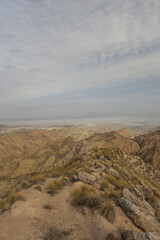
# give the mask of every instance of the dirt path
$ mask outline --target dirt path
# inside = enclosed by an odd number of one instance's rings
[[[122,225],[122,220],[127,229],[129,226],[133,229],[135,229],[133,225],[121,211],[121,219],[117,219],[114,225],[108,222],[101,216],[97,213],[92,214],[89,210],[86,215],[85,215],[70,204],[70,198],[71,192],[74,186],[65,186],[59,193],[53,197],[46,193],[44,186],[42,192],[38,191],[33,187],[25,191],[26,201],[18,201],[13,204],[11,210],[3,214],[0,218],[0,240],[40,240],[44,238],[44,235],[48,230],[51,227],[57,226],[61,229],[67,230],[71,230],[71,233],[67,239],[72,240],[101,240],[108,232],[112,232],[116,233],[119,225]],[[47,204],[52,205],[52,209],[45,209],[43,206]]]

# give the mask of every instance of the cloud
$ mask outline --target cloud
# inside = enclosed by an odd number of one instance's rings
[[[160,77],[160,33],[159,29],[160,15],[160,1],[158,0],[94,0],[54,0],[16,0],[12,1],[6,0],[0,1],[0,29],[1,27],[0,39],[0,104],[8,104],[11,102],[20,103],[42,97],[53,95],[59,95],[76,97],[78,91],[82,92],[87,89],[108,87],[111,83],[131,83],[140,79],[149,78],[151,81]]]

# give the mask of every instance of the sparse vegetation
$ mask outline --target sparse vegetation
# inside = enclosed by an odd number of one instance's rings
[[[74,189],[74,191],[72,195],[72,204],[75,205],[85,205],[89,207],[95,207],[100,205],[101,200],[100,195],[97,189],[92,186],[86,184],[82,184],[82,185]]]
[[[39,185],[37,185],[37,187],[36,185],[34,189],[38,190],[38,191],[42,192],[42,187]]]
[[[105,198],[108,199],[116,200],[120,199],[121,195],[121,191],[120,190],[106,189],[105,190]]]
[[[24,196],[24,192],[22,191],[19,192],[11,191],[9,195],[8,196],[8,200],[11,205],[18,200],[20,200],[24,201],[25,200]]]
[[[110,233],[106,236],[105,240],[119,240],[112,234],[114,233]]]
[[[115,210],[114,205],[110,200],[106,200],[103,204],[101,210],[102,215],[110,222],[113,223],[115,219]]]
[[[46,209],[48,210],[52,209],[52,205],[51,204],[47,204],[43,206],[45,210]]]
[[[101,185],[101,189],[104,190],[104,189],[109,187],[109,183],[108,178],[107,180],[106,178],[102,180]]]
[[[159,222],[160,222],[160,206],[156,211],[156,217]]]
[[[28,181],[24,181],[21,186],[23,189],[26,189],[31,187],[33,185]]]
[[[151,192],[152,193],[145,193],[145,198],[150,204],[154,209],[155,207],[159,202],[159,199]]]
[[[47,188],[47,192],[50,194],[54,194],[63,187],[63,182],[61,178],[57,179],[56,177],[55,179],[51,180],[48,185]]]
[[[35,174],[30,177],[30,181],[32,185],[40,183],[43,183],[46,177],[46,173],[38,173],[36,174]]]
[[[133,148],[133,154],[127,153],[128,147],[127,138],[122,141],[117,138],[116,133],[95,135],[79,142],[75,138],[63,136],[58,136],[58,129],[55,135],[51,130],[45,134],[43,130],[39,136],[36,132],[23,134],[20,144],[24,138],[29,136],[20,149],[17,143],[19,138],[16,138],[15,145],[11,149],[12,155],[8,150],[6,145],[10,146],[11,139],[4,141],[0,152],[4,154],[4,160],[0,163],[0,168],[2,175],[0,180],[2,184],[3,199],[0,200],[0,213],[2,213],[11,207],[14,202],[18,200],[23,200],[26,192],[31,194],[31,198],[28,193],[26,206],[29,205],[34,194],[39,197],[40,203],[36,200],[37,208],[49,217],[54,213],[51,209],[56,208],[55,214],[56,218],[59,210],[58,207],[64,204],[55,203],[53,198],[50,204],[50,196],[45,194],[44,191],[53,195],[59,191],[64,186],[69,184],[55,199],[63,202],[63,195],[66,202],[66,190],[75,187],[71,196],[71,203],[82,213],[81,217],[86,217],[92,212],[101,213],[109,222],[114,223],[116,215],[121,211],[117,208],[121,207],[128,218],[133,219],[122,207],[122,201],[119,201],[121,197],[122,191],[126,187],[129,191],[134,185],[145,197],[145,198],[154,209],[157,220],[160,222],[160,209],[159,205],[160,199],[159,172],[150,165],[145,164],[144,161],[134,154],[135,149]],[[44,240],[66,239],[69,233],[53,226],[44,236]],[[106,236],[105,240],[117,240],[115,236],[120,236],[119,217],[117,217],[115,227],[117,231],[113,234],[111,233]],[[82,179],[78,176],[80,171],[86,172],[96,177],[91,184],[87,179]],[[129,193],[135,196],[134,200],[139,195],[138,205],[143,205],[144,201],[140,202],[143,197],[135,189]],[[57,224],[63,223],[63,212],[59,219]],[[70,206],[66,205],[70,210],[66,210],[67,214],[71,210],[75,212]],[[101,217],[98,220],[102,219],[105,224],[105,219]],[[25,190],[31,187],[33,190]],[[122,224],[122,228],[127,227]],[[63,131],[59,134],[63,135]],[[132,148],[131,144],[128,148]],[[19,204],[23,208],[23,204]],[[29,146],[27,141],[30,141]],[[124,155],[123,151],[127,152]],[[87,184],[81,182],[88,182]],[[44,194],[46,198],[43,199]],[[24,156],[22,151],[24,150]]]
[[[119,148],[111,147],[107,147],[109,148],[104,148],[103,147],[102,152],[106,159],[107,158],[109,160],[119,160],[124,158],[124,154]]]
[[[110,183],[114,185],[116,189],[122,189],[128,187],[128,182],[126,182],[126,181],[122,179],[118,179],[115,177],[109,174],[107,174],[106,178]]]
[[[70,231],[68,231],[60,230],[60,229],[56,227],[53,227],[49,229],[49,230],[45,235],[43,240],[59,240],[57,239],[61,240],[64,239],[62,240],[66,239],[66,238],[70,233]]]
[[[6,209],[6,200],[5,202],[2,198],[0,201],[0,213],[3,213]]]

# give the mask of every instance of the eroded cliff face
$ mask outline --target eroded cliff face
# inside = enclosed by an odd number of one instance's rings
[[[160,129],[156,131],[148,134],[142,135],[139,136],[135,138],[135,141],[139,144],[140,148],[139,153],[140,157],[146,162],[152,164],[154,168],[160,169]]]

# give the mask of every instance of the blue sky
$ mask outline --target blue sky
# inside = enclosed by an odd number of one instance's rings
[[[80,0],[1,0],[0,5],[0,119],[25,118],[58,118],[86,116],[119,115],[151,117],[160,116],[159,110],[160,96],[160,32],[159,28],[160,20],[160,0]]]

